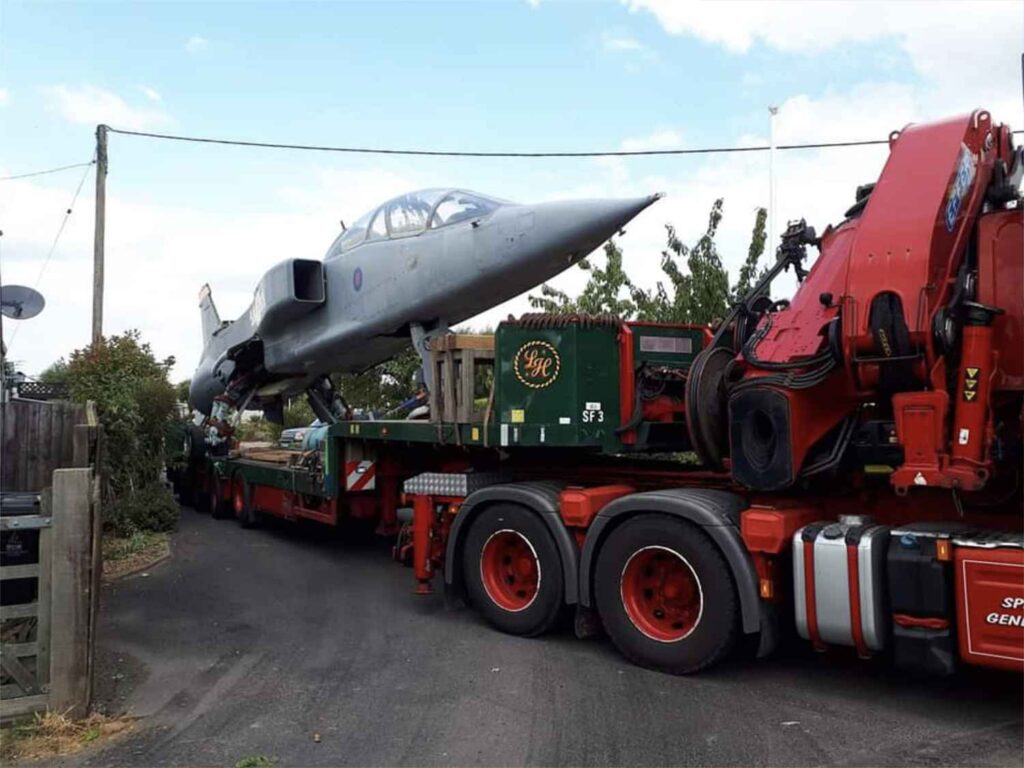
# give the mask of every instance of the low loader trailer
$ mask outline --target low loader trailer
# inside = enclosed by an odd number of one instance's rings
[[[714,327],[626,321],[610,316],[532,314],[500,324],[493,336],[451,334],[432,341],[433,386],[429,420],[344,420],[307,431],[300,451],[235,447],[221,456],[205,451],[201,431],[194,432],[189,472],[178,480],[202,508],[252,527],[265,516],[335,525],[349,519],[375,521],[379,533],[395,537],[395,557],[412,563],[417,594],[429,594],[440,581],[447,597],[468,603],[501,632],[539,636],[571,616],[579,636],[602,632],[634,663],[676,674],[697,672],[746,647],[764,657],[793,631],[819,650],[844,645],[863,658],[885,655],[899,668],[943,676],[965,665],[1024,671],[1024,525],[1022,427],[1024,416],[1024,211],[1019,190],[1024,163],[1007,127],[978,112],[936,123],[910,126],[890,136],[890,156],[877,183],[862,187],[842,222],[819,236],[801,221],[789,225],[768,274]],[[800,284],[791,300],[772,301],[771,280],[792,267]],[[809,245],[821,254],[805,268]]]

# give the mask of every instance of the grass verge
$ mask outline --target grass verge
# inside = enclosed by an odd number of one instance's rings
[[[168,533],[137,532],[128,537],[105,536],[102,543],[103,557],[103,575],[105,579],[115,579],[145,568],[168,556],[170,549]]]
[[[276,764],[276,759],[262,755],[257,755],[244,758],[236,762],[234,768],[270,768]]]
[[[36,714],[30,719],[4,726],[0,731],[0,758],[4,763],[18,758],[39,759],[72,754],[89,745],[127,730],[131,727],[132,719],[125,717],[112,718],[98,714],[93,714],[82,720],[73,720],[62,714],[50,711]]]

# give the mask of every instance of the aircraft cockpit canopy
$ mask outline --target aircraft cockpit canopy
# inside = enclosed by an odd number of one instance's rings
[[[361,217],[339,236],[328,251],[327,258],[346,252],[366,242],[418,235],[429,229],[437,229],[485,216],[506,202],[469,191],[442,189],[424,189],[394,198]]]

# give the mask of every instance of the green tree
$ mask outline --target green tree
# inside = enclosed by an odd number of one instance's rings
[[[740,270],[736,283],[733,287],[731,298],[733,302],[743,300],[758,281],[768,271],[767,266],[758,271],[758,263],[764,252],[767,238],[766,231],[766,222],[767,210],[759,207],[756,212],[754,225],[751,236],[751,242],[748,249],[748,254]]]
[[[387,412],[398,406],[414,392],[413,377],[421,364],[420,359],[410,345],[396,356],[359,374],[344,373],[335,374],[332,378],[350,407],[379,412]]]
[[[235,436],[240,442],[263,442],[276,443],[280,436],[283,427],[268,420],[261,415],[253,418],[243,418],[236,429]]]
[[[176,394],[167,377],[175,358],[156,359],[149,345],[141,341],[139,332],[132,330],[120,335],[105,337],[85,348],[72,352],[67,361],[62,360],[50,368],[64,371],[72,400],[79,402],[94,401],[105,434],[102,473],[104,478],[105,522],[117,535],[128,535],[139,530],[170,530],[177,522],[177,506],[169,492],[160,484],[160,474],[165,464],[164,445],[165,432],[174,412]]]
[[[49,366],[40,373],[38,377],[41,382],[53,385],[66,384],[68,380],[68,364],[64,359],[60,359]]]
[[[189,392],[191,381],[190,379],[185,379],[175,384],[175,391],[178,402],[189,403]]]
[[[546,312],[562,314],[584,313],[589,314],[609,313],[628,318],[636,311],[636,304],[629,298],[621,298],[622,291],[632,291],[633,286],[623,267],[623,254],[618,244],[612,238],[604,244],[605,268],[598,267],[587,258],[578,262],[579,267],[591,275],[579,298],[573,299],[564,292],[545,284],[541,286],[541,296],[528,296],[531,306]]]
[[[630,291],[638,307],[638,319],[650,321],[706,324],[724,316],[727,310],[730,296],[728,276],[717,250],[715,239],[722,217],[723,201],[719,198],[713,204],[705,231],[694,246],[689,247],[680,240],[674,227],[666,224],[667,249],[662,252],[661,267],[668,279],[672,291],[667,291],[660,280],[654,292],[635,287]]]
[[[674,226],[666,225],[667,243],[661,258],[661,269],[668,280],[658,282],[653,290],[642,289],[631,280],[623,267],[623,254],[617,243],[610,241],[605,245],[606,266],[602,269],[584,259],[579,266],[591,276],[580,295],[575,298],[546,284],[541,286],[540,296],[530,296],[529,301],[534,308],[553,313],[611,313],[628,319],[661,322],[707,324],[723,318],[731,304],[747,294],[760,274],[758,264],[764,250],[766,213],[764,209],[757,210],[748,253],[735,284],[731,285],[717,248],[716,237],[723,214],[723,199],[717,199],[712,206],[705,231],[693,246],[688,246],[681,241]]]
[[[290,400],[284,410],[284,429],[308,426],[316,417],[311,408],[305,395],[301,395]]]

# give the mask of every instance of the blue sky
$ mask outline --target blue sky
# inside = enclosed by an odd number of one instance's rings
[[[782,141],[876,138],[909,122],[987,106],[997,119],[1022,125],[1020,92],[1021,2],[975,4],[965,25],[962,4],[787,3],[598,2],[41,4],[0,0],[0,176],[88,160],[95,123],[172,133],[318,144],[488,150],[572,150],[733,145],[766,141],[768,104],[781,105],[778,132]],[[613,160],[444,160],[265,151],[179,144],[113,136],[109,184],[107,331],[139,327],[161,355],[175,354],[178,377],[188,376],[200,349],[195,297],[199,286],[209,280],[225,317],[243,310],[258,274],[282,257],[321,255],[339,225],[407,186],[464,186],[521,201],[580,196],[627,196],[661,190],[670,196],[639,218],[623,240],[628,265],[642,282],[653,283],[666,221],[696,235],[714,197],[726,197],[726,221],[720,242],[728,265],[742,257],[755,206],[767,204],[767,165],[764,156]],[[50,303],[44,315],[20,327],[10,353],[30,374],[88,341],[92,178],[39,285]],[[33,285],[79,175],[73,171],[0,185],[3,281]],[[820,227],[839,218],[857,184],[874,179],[884,161],[884,151],[872,149],[780,156],[777,221],[803,214]],[[482,318],[484,322],[525,307],[522,300]],[[582,277],[571,272],[558,280],[571,289]]]
[[[4,80],[10,84],[95,83],[140,107],[148,106],[141,87],[155,89],[171,118],[163,126],[204,134],[379,146],[466,146],[488,151],[517,146],[563,149],[615,147],[625,137],[648,132],[652,124],[683,125],[694,143],[723,143],[763,126],[765,105],[797,90],[814,93],[860,80],[880,79],[907,67],[907,56],[878,42],[858,44],[827,56],[781,58],[762,45],[739,58],[717,45],[698,41],[685,45],[663,33],[656,19],[612,3],[555,3],[536,7],[514,2],[295,4],[8,4],[5,8]],[[46,119],[46,95],[24,92],[24,108],[5,119],[9,148],[29,165],[51,162],[55,147],[89,153],[89,132]]]

